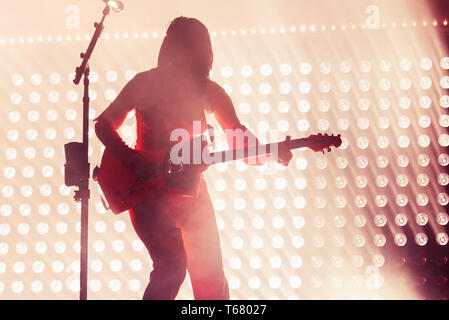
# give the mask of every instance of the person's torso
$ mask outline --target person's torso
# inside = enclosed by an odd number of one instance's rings
[[[164,150],[169,148],[174,142],[169,139],[174,130],[180,129],[188,131],[190,136],[200,134],[206,130],[207,128],[204,110],[207,108],[207,101],[204,91],[197,88],[191,78],[174,73],[170,74],[165,73],[160,70],[154,69],[149,71],[155,73],[146,81],[142,81],[142,86],[144,86],[143,94],[139,97],[139,101],[135,111],[137,122],[137,149],[152,150]]]

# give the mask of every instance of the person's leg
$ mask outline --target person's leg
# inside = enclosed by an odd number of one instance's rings
[[[139,237],[142,240],[149,252],[153,263],[153,270],[150,276],[150,281],[145,291],[143,298],[145,300],[171,300],[175,298],[185,278],[186,272],[186,255],[183,244],[181,232],[176,226],[170,215],[165,207],[159,203],[154,201],[148,201],[130,210],[130,215],[133,226]]]
[[[225,300],[229,299],[229,290],[223,269],[222,258],[219,236],[216,224],[214,211],[206,189],[204,187],[200,198],[191,202],[191,206],[181,226],[187,258],[187,267],[191,281],[195,299],[200,300]]]

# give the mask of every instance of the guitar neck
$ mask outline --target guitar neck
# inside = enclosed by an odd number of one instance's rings
[[[216,160],[215,163],[219,163],[245,159],[255,157],[267,155],[277,151],[280,145],[286,146],[289,150],[305,147],[307,146],[307,138],[300,138],[298,139],[288,140],[280,142],[267,144],[262,144],[252,147],[247,147],[224,151],[210,153],[211,157]]]

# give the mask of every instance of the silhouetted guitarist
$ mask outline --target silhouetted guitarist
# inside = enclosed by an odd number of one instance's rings
[[[209,79],[213,56],[210,38],[207,28],[199,21],[192,18],[178,17],[170,25],[160,50],[157,67],[138,74],[125,86],[115,100],[96,120],[95,131],[101,142],[127,165],[133,168],[137,175],[144,173],[145,165],[136,152],[125,144],[116,131],[124,121],[128,112],[134,109],[137,122],[137,139],[136,150],[166,150],[170,144],[170,134],[174,129],[183,128],[192,133],[192,125],[194,121],[201,121],[203,133],[207,128],[204,111],[213,112],[223,129],[246,129],[237,118],[233,104],[229,97],[219,85]],[[188,269],[195,299],[229,299],[229,291],[223,268],[219,237],[213,209],[204,180],[201,179],[199,196],[187,198],[168,193],[161,197],[150,197],[144,202],[129,210],[132,223],[136,232],[147,248],[153,261],[153,269],[143,299],[175,299]],[[279,162],[287,165],[292,156],[290,150],[281,148],[278,154]],[[234,147],[242,146],[243,141],[236,141]]]

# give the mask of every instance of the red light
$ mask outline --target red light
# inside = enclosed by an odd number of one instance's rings
[[[437,284],[439,286],[445,286],[447,284],[448,280],[449,279],[445,276],[442,276],[438,279]]]
[[[427,258],[425,257],[419,257],[421,258],[417,258],[415,262],[417,264],[415,265],[422,266],[427,262]]]
[[[406,262],[407,261],[405,257],[400,257],[396,259],[395,258],[394,263],[398,266],[403,266]]]
[[[448,258],[444,256],[443,257],[439,257],[439,258],[435,260],[435,264],[439,267],[441,267],[445,265],[448,261]]]
[[[418,286],[424,286],[426,285],[428,281],[426,277],[422,276],[418,276],[415,280],[415,284]]]

